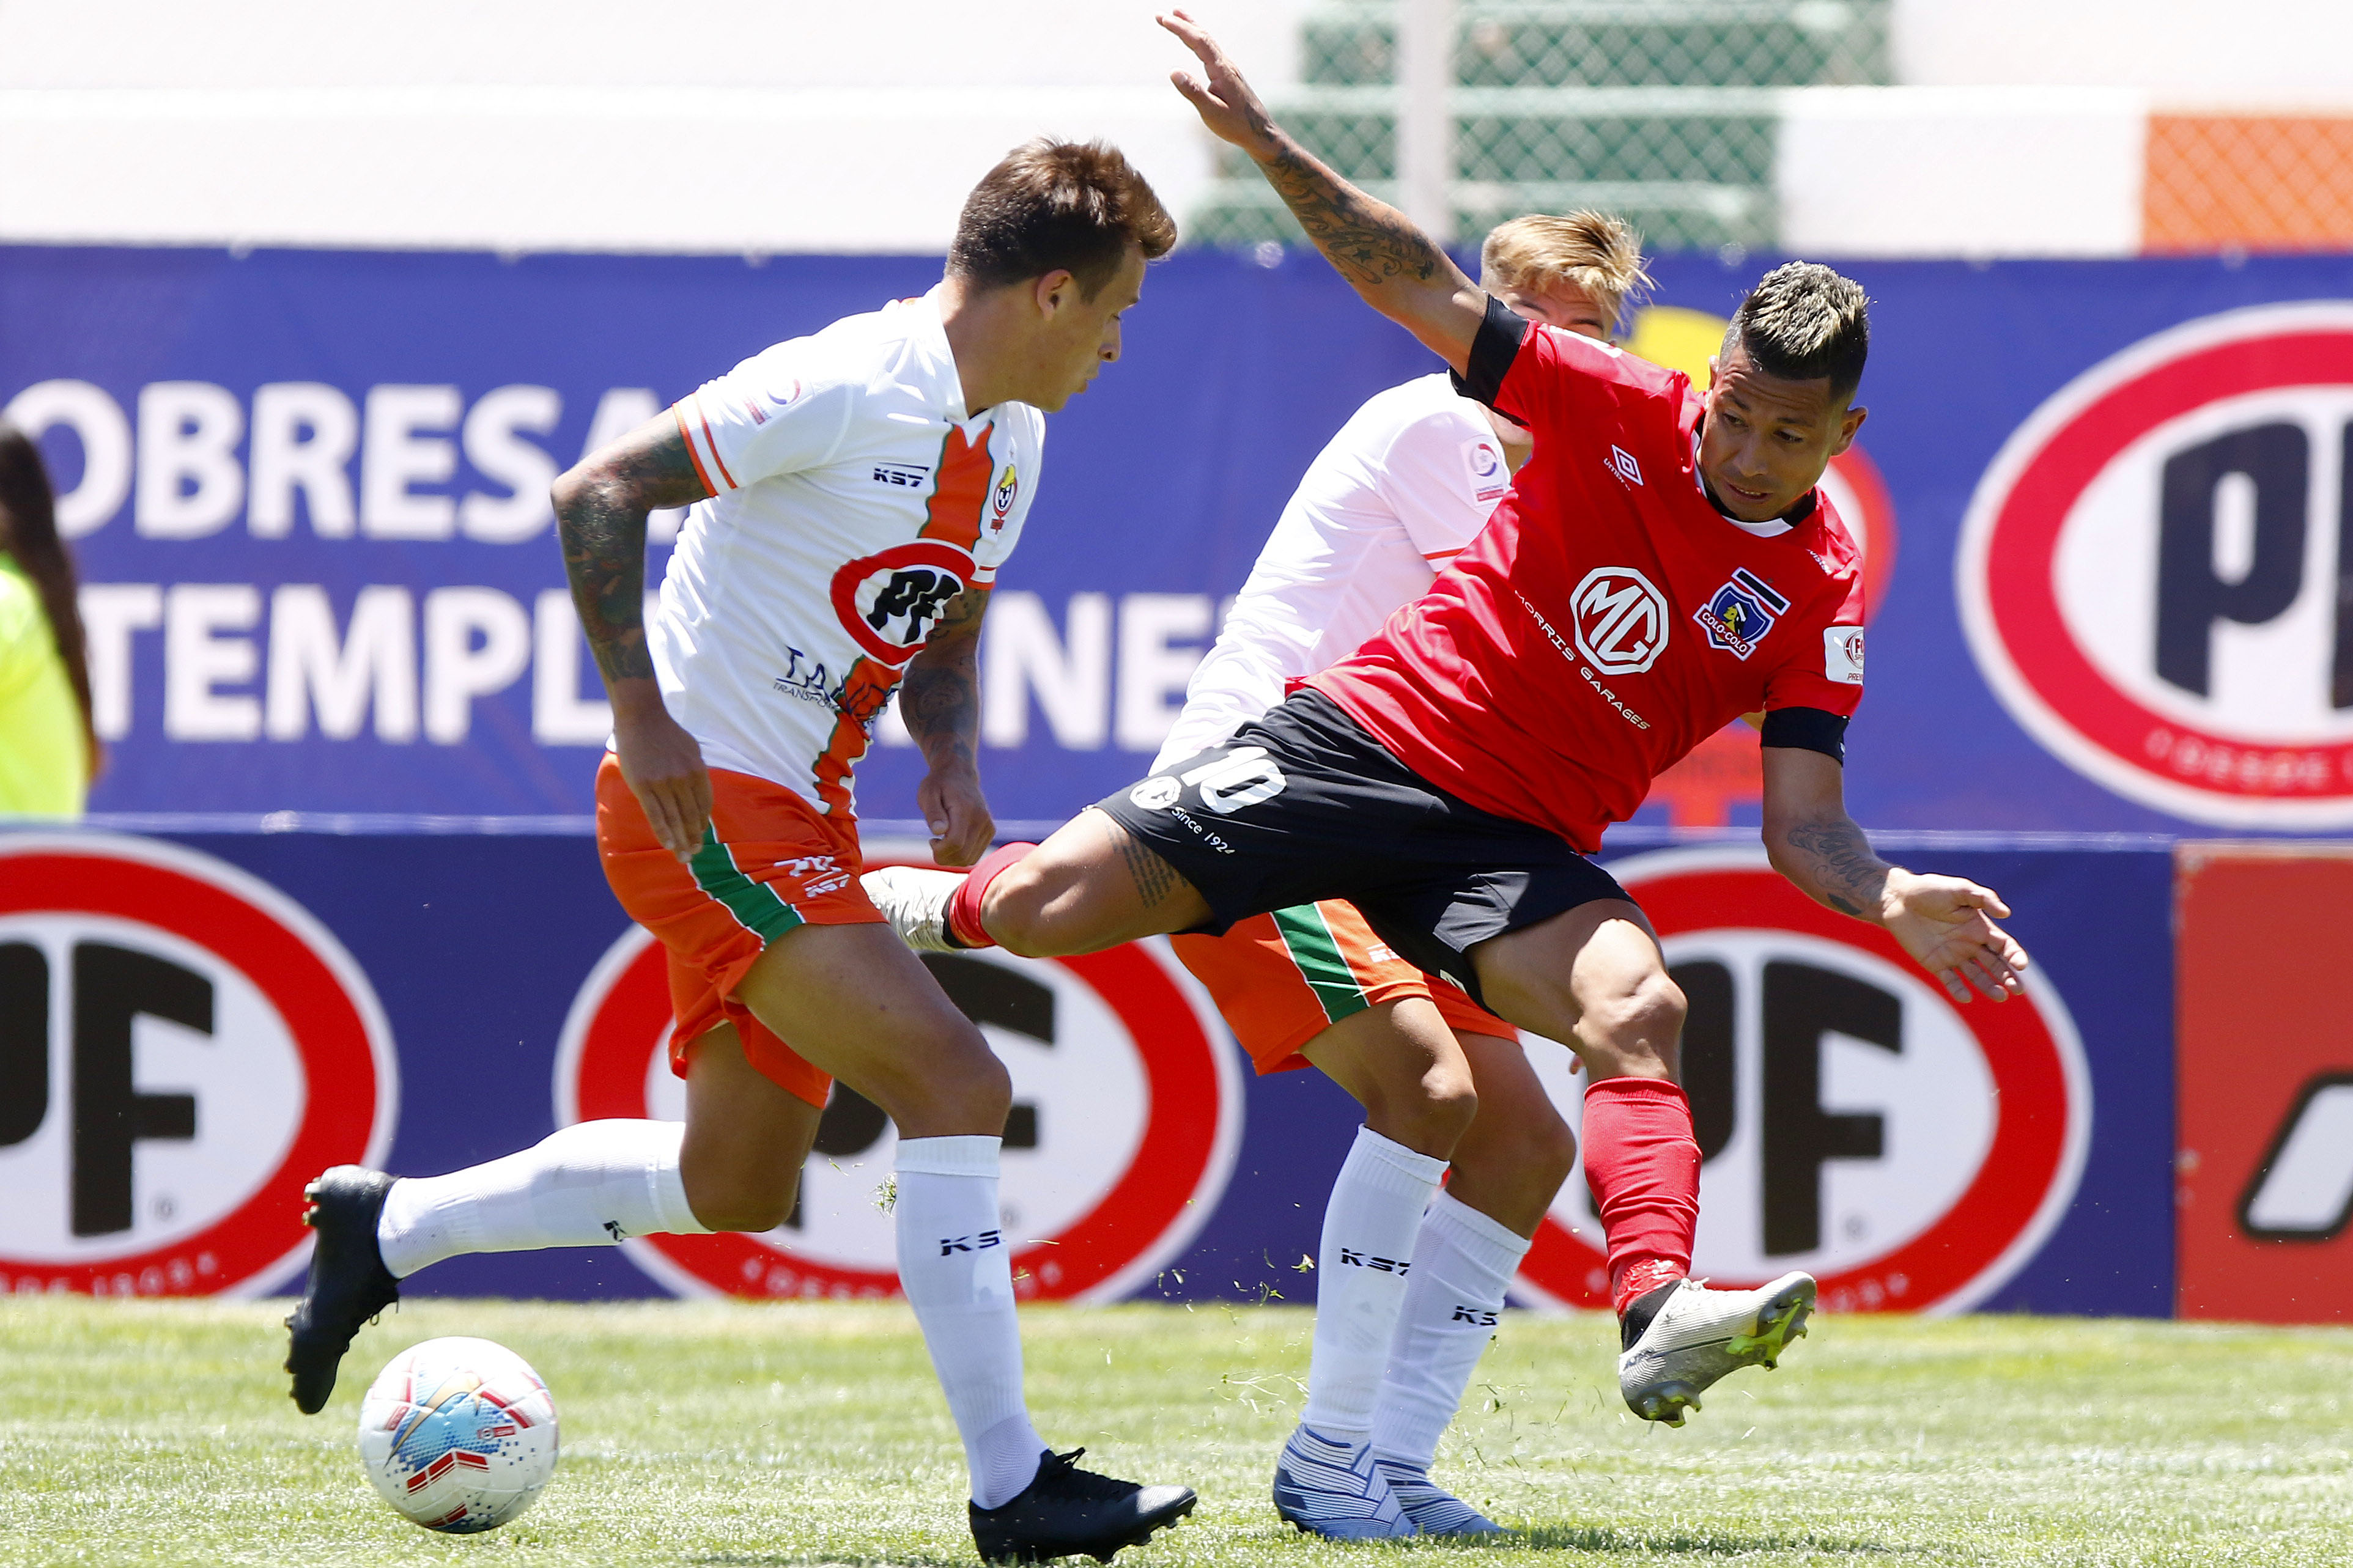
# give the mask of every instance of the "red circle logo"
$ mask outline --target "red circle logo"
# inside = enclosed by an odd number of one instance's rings
[[[1956,573],[1964,626],[1980,668],[2010,712],[2042,745],[2080,773],[2145,806],[2202,822],[2276,829],[2353,825],[2353,609],[2338,584],[2353,567],[2353,495],[2344,482],[2345,455],[2353,437],[2353,303],[2261,306],[2192,321],[2149,338],[2087,371],[2050,399],[2010,438],[1978,485],[1964,524]]]
[[[1240,1138],[1242,1091],[1232,1054],[1207,999],[1155,941],[1059,961],[1022,959],[996,950],[923,956],[951,998],[981,1026],[1013,1075],[1015,1107],[1007,1130],[1000,1194],[1018,1291],[1026,1299],[1109,1300],[1132,1293],[1184,1250],[1223,1194]],[[768,1233],[632,1238],[622,1244],[641,1268],[679,1294],[849,1299],[897,1295],[894,1237],[883,1191],[892,1173],[896,1136],[880,1110],[838,1084],[803,1173],[798,1204],[786,1224]],[[672,1022],[661,946],[635,927],[610,949],[578,993],[559,1047],[554,1086],[559,1125],[604,1117],[683,1119],[683,1084],[670,1073],[666,1041]]]
[[[946,605],[963,592],[977,569],[965,550],[937,541],[917,541],[845,563],[832,578],[831,597],[839,622],[868,655],[894,668],[903,665],[923,646]]]
[[[259,1295],[287,1278],[307,1257],[301,1190],[314,1174],[333,1163],[381,1162],[396,1118],[397,1072],[388,1027],[366,977],[337,941],[302,908],[231,865],[168,843],[96,834],[0,836],[0,1289],[153,1295]]]
[[[2035,971],[2023,998],[1955,1006],[1884,931],[1822,910],[1771,869],[1760,849],[1708,847],[1635,856],[1610,868],[1655,922],[1670,967],[1691,1004],[1683,1040],[1683,1074],[1704,1159],[1693,1273],[1723,1286],[1755,1285],[1795,1268],[1815,1274],[1831,1310],[1959,1310],[1984,1300],[2029,1260],[2063,1213],[2079,1182],[2091,1127],[2089,1079],[2079,1040],[2059,996]],[[1608,1305],[1599,1226],[1580,1172],[1565,1184],[1514,1288],[1554,1305]],[[1584,1079],[1569,1076],[1566,1051],[1531,1052],[1574,1126]]]
[[[1898,531],[1893,504],[1877,467],[1860,446],[1852,446],[1831,460],[1818,486],[1830,500],[1861,554],[1866,623],[1881,609],[1897,556]]]

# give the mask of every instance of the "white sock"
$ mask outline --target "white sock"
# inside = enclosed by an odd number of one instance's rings
[[[527,1151],[438,1177],[397,1180],[389,1190],[379,1219],[378,1240],[386,1268],[396,1278],[405,1278],[435,1262],[459,1254],[615,1244],[623,1237],[653,1234],[704,1234],[687,1202],[679,1167],[683,1124],[640,1120],[601,1120],[563,1128]]]
[[[1328,1200],[1317,1263],[1318,1296],[1308,1388],[1302,1422],[1321,1435],[1355,1443],[1368,1440],[1379,1382],[1406,1289],[1417,1233],[1447,1162],[1422,1155],[1365,1127],[1360,1129]]]
[[[972,1135],[902,1140],[898,1145],[894,1214],[900,1277],[965,1448],[975,1504],[986,1510],[1001,1506],[1026,1489],[1035,1477],[1045,1445],[1030,1424],[1023,1396],[1023,1366],[1009,1262],[1010,1247],[998,1227],[998,1137]]]
[[[1376,1456],[1429,1468],[1440,1436],[1456,1414],[1477,1361],[1493,1336],[1507,1288],[1532,1243],[1489,1216],[1442,1193],[1423,1219],[1373,1421],[1372,1441]]]

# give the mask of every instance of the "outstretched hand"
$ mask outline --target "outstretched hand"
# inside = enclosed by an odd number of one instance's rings
[[[1274,152],[1271,120],[1260,100],[1216,41],[1182,9],[1157,17],[1158,24],[1182,40],[1201,62],[1205,81],[1182,71],[1171,73],[1172,85],[1193,105],[1212,134],[1257,158]]]
[[[1994,891],[1963,879],[1897,871],[1891,873],[1886,890],[1885,928],[1912,956],[1935,975],[1956,1003],[1971,1001],[1971,988],[1998,1003],[2024,992],[2022,973],[2030,961],[2022,946],[1994,922],[2012,912]]]

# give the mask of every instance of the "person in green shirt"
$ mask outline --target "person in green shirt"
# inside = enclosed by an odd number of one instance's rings
[[[37,449],[22,432],[0,423],[0,816],[79,817],[100,754],[91,720],[91,702],[73,564],[56,529],[54,497]]]

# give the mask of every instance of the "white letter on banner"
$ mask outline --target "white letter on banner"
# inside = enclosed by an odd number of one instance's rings
[[[553,518],[549,491],[557,475],[556,464],[541,447],[522,437],[521,432],[552,433],[561,415],[559,394],[544,386],[520,384],[498,388],[478,400],[466,416],[462,437],[467,461],[480,474],[511,490],[504,498],[477,491],[467,495],[460,506],[460,526],[467,537],[487,542],[515,542],[538,534]]]
[[[85,649],[92,701],[92,726],[100,740],[119,741],[129,733],[132,721],[133,633],[159,626],[163,618],[163,594],[159,585],[148,584],[83,584],[78,597],[85,635]]]
[[[115,517],[130,489],[133,467],[131,428],[118,404],[105,391],[83,380],[59,379],[33,384],[16,395],[0,412],[0,416],[36,441],[55,424],[71,426],[82,448],[82,476],[74,489],[55,498],[56,520],[60,535],[70,540],[93,532]]]
[[[424,721],[427,738],[442,744],[462,743],[470,731],[472,700],[502,690],[521,676],[531,658],[533,636],[529,618],[522,605],[506,594],[485,587],[448,587],[428,593],[424,608],[425,679]]]
[[[666,409],[651,389],[618,387],[605,391],[591,419],[589,430],[580,454],[583,459],[664,413]],[[663,508],[649,511],[647,536],[649,544],[674,543],[688,510],[684,508]]]
[[[1179,697],[1206,650],[1196,647],[1170,647],[1171,637],[1199,637],[1211,630],[1213,605],[1208,595],[1145,594],[1124,595],[1121,610],[1116,732],[1121,748],[1147,752],[1155,752],[1172,728],[1182,707],[1167,701],[1170,693]]]
[[[244,475],[235,450],[244,433],[244,416],[237,398],[221,387],[204,382],[164,382],[148,384],[140,392],[135,528],[148,537],[189,539],[206,536],[222,529],[236,514],[244,499]]]
[[[251,630],[260,618],[261,603],[259,590],[249,584],[176,584],[165,595],[165,736],[175,741],[253,741],[261,731],[261,704],[248,694],[223,695],[215,689],[219,683],[249,681],[257,672],[259,658],[250,637],[218,634]]]
[[[265,726],[271,740],[299,740],[306,731],[314,704],[321,733],[333,741],[354,738],[373,701],[375,735],[387,742],[410,742],[417,734],[418,712],[414,607],[408,589],[385,585],[365,586],[356,595],[347,632],[339,640],[327,590],[315,584],[290,584],[276,588],[271,599]]]
[[[1059,637],[1039,596],[1034,593],[1004,591],[993,595],[982,637],[984,739],[992,746],[1018,747],[1028,740],[1030,694],[1034,691],[1059,745],[1067,750],[1102,749],[1108,734],[1111,612],[1109,596],[1100,593],[1072,594],[1066,607],[1067,639]]]
[[[581,654],[584,641],[575,609],[567,589],[548,589],[538,595],[534,608],[534,638],[533,722],[533,738],[542,744],[602,745],[611,731],[612,715],[609,701],[579,697]]]
[[[322,538],[350,538],[354,531],[354,505],[347,467],[357,445],[360,419],[350,399],[335,386],[316,383],[280,383],[261,385],[254,394],[249,447],[248,531],[256,537],[282,538],[290,534],[294,519],[294,491],[303,492],[312,534]]]
[[[447,436],[424,433],[454,429],[463,409],[455,385],[385,385],[372,386],[366,395],[362,464],[361,526],[368,537],[426,540],[449,539],[454,530],[456,505],[449,496],[412,494],[413,482],[445,483],[456,473],[457,447]]]

